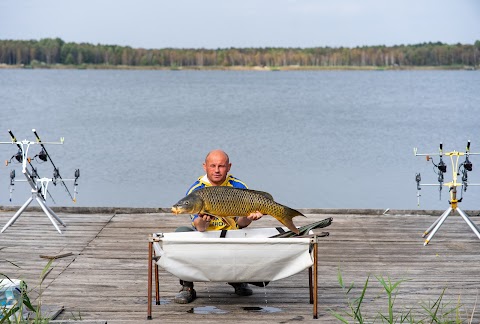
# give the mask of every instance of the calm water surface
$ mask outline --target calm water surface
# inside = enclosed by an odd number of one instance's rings
[[[8,128],[20,139],[34,140],[31,128],[36,128],[44,141],[54,141],[65,136],[65,146],[46,146],[64,178],[72,177],[75,168],[81,169],[78,206],[168,207],[182,197],[192,182],[203,173],[202,164],[205,154],[211,149],[222,148],[230,154],[233,174],[246,182],[251,188],[270,192],[278,202],[297,208],[417,208],[415,173],[421,171],[424,182],[437,183],[431,163],[413,155],[413,146],[426,153],[437,152],[439,142],[443,142],[445,151],[464,150],[467,140],[472,140],[471,152],[480,152],[480,73],[468,71],[419,71],[257,72],[209,71],[102,71],[79,70],[0,70],[0,141],[9,141]],[[13,200],[9,202],[9,173],[12,167],[1,166],[0,171],[0,205],[20,205],[29,197],[29,189],[26,183],[16,183]],[[448,192],[444,188],[440,202],[438,188],[423,188],[420,209],[447,209]],[[480,209],[480,187],[469,187],[461,206],[465,209]],[[57,205],[71,205],[63,188],[49,186]],[[480,183],[480,157],[472,156],[473,170],[469,175],[471,182]],[[0,159],[9,159],[17,151],[14,145],[0,145]],[[37,166],[41,176],[51,177],[52,169],[47,163]],[[451,181],[451,167],[448,160],[446,180]],[[15,165],[18,180],[22,176],[20,166]],[[33,146],[30,151],[38,154],[39,146]]]

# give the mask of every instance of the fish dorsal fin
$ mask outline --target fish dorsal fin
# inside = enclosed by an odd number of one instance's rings
[[[266,192],[262,191],[247,189],[252,192],[263,196],[268,199],[273,201],[274,200],[272,195]]]

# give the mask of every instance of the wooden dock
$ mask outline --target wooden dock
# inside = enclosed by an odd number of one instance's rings
[[[188,223],[188,217],[142,210],[96,210],[85,213],[80,209],[57,211],[58,215],[68,225],[60,235],[41,211],[30,209],[19,218],[16,223],[0,235],[0,272],[12,278],[23,278],[32,290],[31,297],[35,298],[41,293],[42,304],[54,308],[65,308],[52,323],[81,321],[91,323],[204,323],[223,322],[248,323],[287,323],[294,322],[317,323],[340,323],[331,313],[348,311],[348,300],[353,301],[359,296],[368,277],[369,281],[361,309],[363,318],[368,322],[380,322],[379,313],[388,315],[388,297],[377,278],[390,279],[393,283],[399,280],[406,280],[399,285],[394,306],[394,315],[407,314],[410,309],[417,320],[425,317],[422,305],[428,308],[442,296],[442,303],[438,314],[458,306],[458,316],[469,324],[473,312],[473,323],[480,323],[480,241],[458,214],[450,216],[428,246],[423,246],[422,234],[438,217],[441,212],[390,211],[386,214],[378,210],[303,210],[308,218],[294,218],[297,227],[333,216],[333,225],[317,231],[328,231],[330,236],[319,239],[319,319],[312,319],[312,306],[309,302],[308,270],[283,280],[271,283],[266,287],[253,287],[254,296],[238,297],[227,283],[195,283],[198,299],[189,305],[174,304],[173,299],[179,288],[178,279],[160,269],[160,285],[161,305],[153,305],[153,320],[147,321],[147,295],[148,235],[155,232],[171,232],[177,227]],[[72,253],[53,261],[53,269],[39,288],[39,278],[47,262],[46,256],[60,256]],[[270,227],[278,225],[277,221],[268,215],[250,226],[257,227]],[[347,289],[353,281],[354,287],[347,296],[337,280],[339,270]],[[1,228],[10,218],[15,211],[3,210],[0,214]],[[475,224],[480,224],[478,212],[468,212]]]

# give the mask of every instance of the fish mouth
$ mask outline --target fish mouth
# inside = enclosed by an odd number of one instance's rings
[[[180,208],[176,207],[178,206],[173,206],[171,209],[172,213],[176,214],[176,215],[180,213]]]

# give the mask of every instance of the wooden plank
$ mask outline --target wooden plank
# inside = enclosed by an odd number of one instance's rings
[[[199,297],[194,303],[187,305],[174,304],[173,299],[179,288],[178,279],[160,268],[160,292],[162,305],[152,305],[154,320],[172,323],[204,323],[233,321],[237,323],[280,322],[298,321],[317,323],[337,322],[331,312],[346,309],[347,297],[337,281],[339,269],[346,284],[355,283],[350,297],[358,296],[366,280],[370,276],[369,286],[362,311],[371,322],[378,312],[386,312],[386,294],[375,276],[382,276],[393,281],[408,279],[400,285],[395,304],[398,310],[412,308],[415,314],[421,311],[420,303],[434,302],[444,292],[444,300],[456,305],[460,298],[465,322],[477,301],[479,283],[480,259],[478,252],[479,241],[460,217],[449,217],[428,246],[424,247],[421,234],[439,217],[407,211],[403,214],[384,215],[380,212],[354,214],[351,210],[344,214],[337,212],[333,213],[307,214],[307,218],[296,217],[295,224],[301,226],[333,216],[333,225],[318,231],[328,231],[331,235],[319,240],[319,320],[312,320],[312,307],[309,303],[307,270],[265,287],[253,287],[254,296],[240,297],[233,294],[233,288],[225,283],[194,283]],[[0,234],[0,272],[26,280],[35,299],[40,292],[45,305],[62,305],[66,308],[53,323],[78,319],[89,322],[128,323],[146,322],[147,297],[147,267],[148,235],[154,232],[173,232],[175,228],[189,224],[189,216],[177,216],[167,213],[83,214],[61,213],[59,217],[68,224],[63,235],[58,234],[46,216],[39,212],[26,212],[4,233]],[[55,256],[69,253],[73,254],[53,261],[53,269],[41,287],[37,287],[40,275],[47,261],[39,255]],[[267,215],[250,226],[254,228],[278,226],[278,222]],[[8,212],[0,212],[0,224],[6,223],[13,214]],[[475,311],[473,323],[480,322],[480,311]],[[269,307],[279,311],[273,312],[252,311]],[[226,313],[207,312],[214,308]],[[479,217],[472,217],[473,222],[479,223]],[[15,263],[18,268],[5,260]]]

